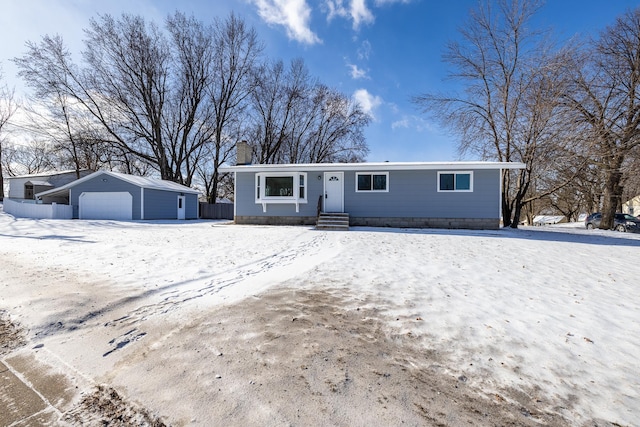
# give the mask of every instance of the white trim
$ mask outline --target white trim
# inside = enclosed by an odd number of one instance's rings
[[[299,204],[307,204],[308,182],[307,173],[298,171],[287,171],[277,172],[259,172],[255,174],[254,191],[255,204],[261,204],[264,212],[267,213],[267,204],[295,204],[296,212],[299,212]],[[266,183],[265,177],[291,177],[293,181],[292,196],[265,196]],[[304,197],[299,197],[300,186],[300,177],[303,177]]]
[[[141,220],[143,220],[145,219],[144,214],[144,188],[142,187],[140,188],[141,192],[141,202],[140,200],[141,206],[140,205],[141,212]]]
[[[374,193],[389,192],[389,172],[383,172],[377,171],[375,172],[356,172],[355,183],[355,193]],[[367,190],[358,190],[358,175],[371,175],[372,179],[371,183],[373,188],[373,175],[382,175],[386,176],[386,188],[383,190],[377,190],[373,189]]]
[[[437,180],[436,184],[437,188],[437,192],[452,193],[473,192],[474,183],[473,182],[474,180],[473,171],[454,170],[448,171],[437,171]],[[441,174],[454,175],[454,190],[444,190],[440,188],[440,178]],[[456,175],[464,175],[467,174],[470,176],[470,189],[455,189],[456,181],[457,180]]]
[[[272,172],[276,171],[285,172],[289,172],[334,171],[380,171],[403,170],[476,170],[487,169],[491,170],[496,169],[521,169],[525,168],[525,163],[505,162],[379,162],[377,163],[325,163],[303,164],[266,164],[230,166],[223,166],[219,168],[220,172]]]

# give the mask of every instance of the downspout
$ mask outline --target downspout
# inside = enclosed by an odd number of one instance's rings
[[[502,180],[503,173],[503,169],[501,168],[500,167],[498,175],[499,185],[499,192],[498,209],[499,227],[497,228],[500,228],[500,222],[502,221],[503,226],[504,224],[502,216],[502,186],[503,178]]]
[[[141,218],[139,219],[143,220],[145,219],[144,212],[144,187],[141,187],[141,207],[140,205]]]
[[[237,189],[237,172],[234,171],[234,221],[235,223],[237,204],[237,194],[238,196]],[[255,193],[255,187],[253,191]],[[254,195],[255,198],[255,194]]]

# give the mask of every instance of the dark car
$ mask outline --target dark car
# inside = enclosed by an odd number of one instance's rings
[[[640,219],[628,214],[616,213],[614,220],[614,225],[613,229],[622,232],[640,232]],[[599,228],[602,217],[601,213],[597,212],[589,215],[585,220],[585,225],[587,229]]]

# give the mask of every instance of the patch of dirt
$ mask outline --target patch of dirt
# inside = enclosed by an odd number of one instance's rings
[[[23,328],[12,322],[6,310],[0,310],[0,356],[9,353],[15,349],[25,345],[25,332]]]
[[[374,304],[375,298],[367,302],[355,300],[346,289],[312,290],[279,289],[270,291],[236,304],[204,311],[190,323],[173,330],[162,344],[137,349],[120,369],[118,382],[125,382],[132,393],[149,407],[162,412],[173,425],[218,425],[239,426],[288,425],[293,426],[316,425],[349,426],[357,425],[472,426],[563,427],[571,425],[561,413],[534,390],[500,390],[500,394],[488,395],[474,385],[490,379],[469,379],[464,375],[454,373],[447,365],[447,356],[426,346],[426,341],[384,317]],[[136,385],[126,379],[145,371],[146,386],[135,391]],[[148,392],[162,389],[163,398]],[[408,318],[405,322],[423,321],[416,318]]]
[[[124,400],[113,388],[102,385],[98,385],[93,393],[85,396],[76,406],[65,414],[64,421],[74,426],[100,426],[121,427],[165,427],[166,425],[161,419],[152,415],[145,409]]]
[[[453,375],[448,368],[446,355],[426,347],[424,341],[407,330],[406,325],[423,320],[419,318],[402,319],[405,326],[401,329],[390,326],[390,319],[385,318],[376,307],[375,298],[360,307],[344,289],[326,290],[285,290],[269,292],[258,299],[247,301],[224,312],[227,325],[238,325],[232,336],[252,338],[232,339],[226,345],[248,355],[246,369],[254,369],[254,383],[263,384],[260,395],[293,420],[295,415],[294,408],[307,405],[322,414],[323,424],[342,425],[357,423],[369,424],[379,422],[388,426],[401,421],[410,425],[455,426],[462,425],[491,426],[569,426],[565,419],[542,402],[522,391],[506,390],[495,400],[472,386],[464,375]],[[313,419],[315,410],[309,412],[310,417],[298,423],[302,426]],[[298,404],[285,406],[293,401]]]

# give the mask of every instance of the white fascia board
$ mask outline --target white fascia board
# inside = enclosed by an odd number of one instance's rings
[[[265,172],[270,171],[274,172],[299,171],[377,171],[404,170],[435,170],[490,169],[498,170],[507,169],[524,169],[526,164],[517,162],[380,162],[378,163],[328,163],[306,164],[279,164],[257,165],[225,166],[219,168],[220,172]]]

